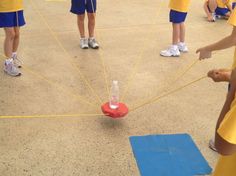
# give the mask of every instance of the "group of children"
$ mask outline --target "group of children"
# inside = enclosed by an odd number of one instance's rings
[[[207,75],[217,82],[224,81],[229,82],[229,89],[226,100],[217,123],[216,128],[215,139],[213,144],[215,148],[221,155],[217,165],[213,174],[215,176],[234,176],[236,172],[235,162],[236,164],[236,100],[235,96],[236,90],[236,48],[235,50],[234,63],[231,69],[219,69],[211,70]],[[5,32],[4,51],[6,58],[4,65],[4,71],[11,76],[17,76],[21,75],[19,68],[21,67],[21,63],[18,57],[17,53],[20,37],[20,27],[24,26],[25,22],[23,12],[23,0],[0,0],[0,28],[3,28]],[[212,51],[225,49],[236,45],[236,10],[233,10],[235,3],[231,6],[231,0],[205,0],[204,9],[207,15],[208,21],[215,21],[217,15],[224,18],[229,18],[228,23],[234,26],[231,34],[218,42],[199,49],[198,48],[197,53],[200,53],[199,59],[203,59],[211,57],[211,53]],[[89,48],[98,49],[99,47],[94,35],[96,8],[97,7],[96,0],[71,0],[71,12],[77,15],[78,26],[80,33],[80,46],[83,50]],[[170,8],[170,12],[169,16],[173,29],[172,43],[171,47],[160,52],[161,56],[170,57],[180,56],[180,52],[188,52],[188,49],[185,43],[185,21],[190,4],[190,0],[170,0],[169,6]],[[89,38],[86,38],[84,25],[85,13],[87,10],[88,22],[88,28]]]
[[[185,43],[185,22],[190,4],[190,0],[170,0],[169,6],[170,10],[169,16],[169,20],[172,24],[173,31],[172,34],[172,43],[170,47],[160,52],[160,55],[164,57],[179,57],[182,51],[182,53],[184,53],[188,52],[188,48]],[[221,18],[228,19],[232,12],[236,4],[236,0],[205,0],[204,5],[204,9],[207,16],[208,21],[211,22],[215,22],[217,18]]]
[[[20,39],[20,27],[24,26],[25,22],[23,8],[23,0],[0,0],[0,28],[3,28],[5,32],[4,51],[6,58],[4,65],[4,70],[8,75],[13,76],[20,76],[21,74],[19,68],[21,68],[21,62],[17,54],[17,50],[19,45]],[[71,0],[71,12],[77,15],[77,20],[78,26],[80,33],[80,47],[83,49],[88,49],[89,47],[93,49],[98,49],[99,45],[95,39],[94,34],[96,9],[97,5],[96,0]],[[89,36],[87,39],[85,36],[85,29],[84,25],[85,15],[85,11],[87,11],[88,21],[88,30]]]

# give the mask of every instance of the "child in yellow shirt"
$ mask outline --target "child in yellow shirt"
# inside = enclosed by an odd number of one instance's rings
[[[20,27],[26,24],[25,23],[23,12],[23,0],[0,0],[0,28],[3,28],[5,32],[4,51],[5,56],[7,57],[4,64],[4,70],[8,75],[13,76],[18,76],[22,75],[18,68],[21,67],[20,62],[17,56],[17,50],[19,45],[20,35]]]
[[[170,10],[170,14],[169,15],[170,21],[172,24],[173,29],[172,36],[172,45],[167,49],[160,52],[160,55],[166,57],[176,57],[180,56],[180,52],[188,52],[188,49],[185,43],[185,21],[190,3],[190,0],[170,0],[169,6]]]
[[[236,10],[235,8],[229,18],[228,23],[233,26],[233,30],[231,34],[230,35],[215,43],[199,49],[196,51],[200,53],[199,59],[203,59],[211,57],[211,53],[212,51],[225,49],[236,45]],[[235,47],[234,58],[233,63],[231,69],[217,69],[211,70],[208,74],[208,76],[212,78],[215,82],[220,82],[224,81],[229,82],[232,70],[236,68],[236,49]],[[214,141],[210,141],[209,145],[211,149],[216,150],[214,145]],[[229,83],[229,88],[230,90],[231,86]]]
[[[207,16],[208,21],[211,22],[215,22],[216,18],[216,17],[220,18],[222,17],[228,19],[232,11],[232,9],[231,0],[205,0],[204,6],[204,10]]]
[[[230,81],[230,88],[227,95],[227,98],[221,112],[217,122],[216,128],[215,139],[215,148],[221,155],[216,166],[213,176],[235,176],[236,170],[235,164],[236,162],[236,96],[235,98],[236,92],[236,51],[234,57],[234,62],[232,68],[233,71],[229,70],[223,70],[225,69],[215,71],[212,72],[213,78],[219,81]],[[197,53],[199,53],[199,59],[211,58],[212,51],[221,50],[231,47],[236,45],[236,8],[232,13],[228,21],[229,24],[233,25],[233,30],[230,35],[215,43],[204,47],[197,50]]]
[[[217,122],[215,138],[215,146],[220,156],[214,171],[213,176],[235,176],[236,170],[235,163],[236,165],[236,96],[235,98],[236,90],[236,70],[235,68],[232,72],[230,82],[231,87],[228,93],[227,98],[221,112],[218,122]]]

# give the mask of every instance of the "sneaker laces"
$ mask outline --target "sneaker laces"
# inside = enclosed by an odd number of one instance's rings
[[[22,65],[24,63],[19,59],[17,58],[19,57],[14,57],[13,60],[14,61],[18,64],[16,65]]]

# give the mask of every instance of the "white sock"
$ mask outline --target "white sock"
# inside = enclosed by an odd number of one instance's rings
[[[183,46],[187,45],[183,42],[179,42],[178,45]]]
[[[171,47],[175,50],[179,49],[178,48],[178,45],[172,45]]]
[[[12,55],[13,60],[15,57],[16,59],[17,53],[17,52],[13,52]]]
[[[6,64],[8,64],[12,62],[13,62],[13,58],[8,58],[5,60]]]

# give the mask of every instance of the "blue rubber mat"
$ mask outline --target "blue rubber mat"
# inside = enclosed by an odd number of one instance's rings
[[[190,136],[187,134],[175,134],[173,135],[156,135],[140,136],[136,136],[130,137],[130,142],[132,146],[133,151],[141,176],[192,176],[210,174],[212,170],[202,155]]]

